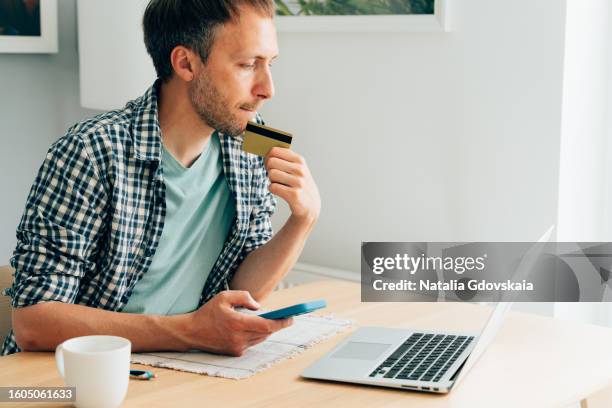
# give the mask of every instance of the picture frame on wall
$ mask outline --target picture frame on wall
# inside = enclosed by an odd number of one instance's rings
[[[360,0],[275,0],[276,10],[276,27],[279,32],[440,32],[449,31],[447,13],[447,0],[378,0],[374,1]]]
[[[58,23],[57,0],[0,0],[0,53],[58,53]]]

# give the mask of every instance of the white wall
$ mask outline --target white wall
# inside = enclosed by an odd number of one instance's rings
[[[142,26],[142,17],[149,0],[107,0],[101,1],[79,0],[77,4],[78,32],[80,75],[80,102],[83,107],[111,110],[124,106],[126,102],[140,96],[149,88],[156,78],[155,69],[145,47]],[[108,21],[114,22],[110,31]]]
[[[612,145],[609,141],[612,132],[609,112],[611,107],[609,97],[612,93],[610,72],[612,47],[611,34],[612,8],[607,0],[568,0],[567,10],[561,139],[561,157],[559,190],[558,241],[610,241],[612,236],[610,203],[612,176],[610,178]],[[612,309],[608,303],[556,303],[555,316],[562,318],[612,325]]]
[[[80,108],[78,97],[78,65],[76,35],[76,9],[74,0],[60,0],[59,5],[59,54],[0,54],[0,261],[0,265],[7,264],[16,243],[15,231],[25,205],[25,200],[38,169],[51,143],[63,135],[68,127],[95,112]]]
[[[453,0],[450,12],[452,32],[429,34],[400,33],[354,34],[279,33],[281,56],[273,69],[278,94],[262,111],[269,124],[295,133],[294,149],[305,155],[319,184],[323,200],[322,215],[300,261],[358,271],[360,241],[452,241],[535,240],[557,219],[565,0]],[[278,228],[287,213],[286,206],[275,220]]]
[[[592,241],[605,240],[610,229],[603,223],[606,205],[606,181],[611,179],[607,174],[609,158],[607,149],[609,108],[607,104],[608,84],[610,78],[609,51],[610,43],[608,39],[611,32],[609,28],[609,0],[568,0],[563,91],[562,126],[561,131],[561,156],[559,194],[558,239],[562,241]]]

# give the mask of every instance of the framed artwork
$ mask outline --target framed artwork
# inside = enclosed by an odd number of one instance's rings
[[[402,31],[425,32],[448,31],[446,2],[451,0],[275,0],[276,8],[276,26],[279,32],[393,32]]]
[[[0,53],[56,53],[58,49],[57,18],[57,0],[0,0]]]

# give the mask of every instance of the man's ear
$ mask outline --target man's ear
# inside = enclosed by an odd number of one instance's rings
[[[172,51],[170,57],[172,67],[176,76],[186,82],[192,81],[196,76],[196,72],[198,68],[199,55],[198,55],[189,49],[183,46],[177,46]]]

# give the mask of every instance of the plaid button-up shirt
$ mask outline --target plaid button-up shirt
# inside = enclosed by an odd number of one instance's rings
[[[27,199],[25,210],[17,230],[17,245],[10,263],[15,270],[14,283],[4,294],[10,296],[12,306],[18,308],[49,301],[79,304],[119,312],[126,304],[135,285],[148,269],[159,242],[166,214],[165,191],[161,162],[161,134],[158,119],[157,97],[159,86],[157,81],[143,96],[130,102],[122,109],[109,112],[77,124],[68,130],[66,135],[52,145],[40,169]],[[248,254],[268,241],[272,235],[271,215],[277,202],[268,190],[269,182],[262,158],[242,151],[242,139],[220,134],[224,173],[236,205],[236,216],[233,226],[206,282],[199,300],[200,306],[228,286],[237,268]],[[1,354],[5,355],[20,351],[11,330],[5,340]]]

